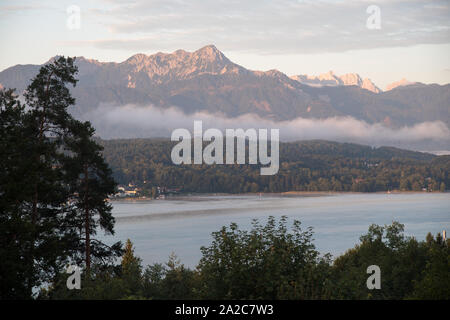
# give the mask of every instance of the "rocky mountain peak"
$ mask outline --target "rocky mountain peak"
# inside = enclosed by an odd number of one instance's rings
[[[375,93],[377,93],[381,92],[381,88],[380,90],[370,79],[366,78],[362,81],[361,88],[366,89]]]
[[[326,86],[357,86],[368,90],[377,93],[382,91],[368,78],[362,79],[359,74],[355,73],[351,73],[345,74],[341,76],[336,75],[333,71],[329,71],[329,72],[321,74],[318,76],[303,75],[299,75],[291,76],[290,78],[304,84],[311,86],[319,87]]]
[[[138,54],[134,55],[123,63],[133,66],[131,73],[136,72],[145,72],[151,80],[157,78],[161,81],[177,78],[178,79],[186,79],[196,75],[205,73],[212,74],[221,74],[231,72],[237,72],[240,67],[233,63],[220,51],[213,45],[209,45],[192,52],[188,52],[184,50],[177,50],[172,53],[164,53],[160,52],[152,55]]]
[[[148,56],[142,53],[137,53],[139,54],[136,54],[127,59],[125,62],[131,64],[135,64],[135,65],[143,63],[148,59]]]
[[[201,48],[194,52],[192,56],[210,61],[217,61],[228,60],[222,52],[217,49],[214,45],[208,45],[206,46]]]
[[[333,71],[330,70],[330,71],[326,73],[321,74],[316,78],[318,79],[322,81],[332,81],[337,83],[337,85],[339,81],[337,76],[335,75]],[[315,78],[316,77],[313,77],[311,78]]]
[[[361,86],[363,82],[363,81],[359,75],[355,73],[347,73],[349,74],[345,74],[339,77],[340,79],[343,83],[343,85],[352,85]]]

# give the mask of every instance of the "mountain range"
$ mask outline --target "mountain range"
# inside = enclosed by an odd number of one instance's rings
[[[333,71],[329,71],[328,73],[325,73],[318,76],[300,75],[295,75],[290,77],[299,82],[307,85],[316,87],[329,86],[357,86],[375,93],[379,93],[381,91],[369,78],[362,79],[359,74],[352,73],[346,74],[341,76],[335,75]]]
[[[279,120],[290,120],[294,118],[326,118],[338,116],[349,116],[371,123],[383,123],[387,126],[398,127],[428,121],[440,120],[450,127],[450,84],[442,85],[417,83],[404,80],[389,86],[387,91],[381,91],[370,79],[363,79],[357,74],[349,74],[338,76],[331,72],[316,77],[304,75],[289,76],[277,70],[255,71],[247,69],[231,61],[212,44],[193,52],[178,50],[172,53],[137,54],[120,63],[99,61],[82,57],[75,59],[79,68],[78,85],[71,90],[78,103],[72,112],[76,115],[82,115],[102,105],[120,106],[129,104],[146,106],[150,105],[160,108],[177,107],[187,114],[200,111],[232,117],[247,114],[255,114],[266,119]],[[24,90],[33,76],[38,72],[40,65],[16,65],[0,72],[0,86],[7,88],[16,88],[19,93]]]

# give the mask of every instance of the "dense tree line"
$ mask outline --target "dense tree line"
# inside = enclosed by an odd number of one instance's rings
[[[0,284],[0,299],[31,298],[38,288],[45,283],[51,283],[67,264],[76,264],[84,268],[89,277],[91,263],[108,263],[122,253],[121,244],[106,245],[95,238],[98,228],[103,229],[107,233],[114,233],[114,219],[111,214],[111,207],[106,198],[114,192],[116,185],[111,172],[101,153],[102,148],[93,138],[94,130],[89,122],[76,121],[66,110],[75,103],[67,85],[75,86],[77,69],[72,58],[60,57],[43,66],[25,91],[23,103],[12,89],[0,90]]]
[[[445,191],[450,185],[450,156],[439,156],[387,147],[375,148],[354,144],[323,141],[308,141],[280,144],[280,168],[278,174],[271,176],[260,176],[259,165],[173,165],[169,154],[175,143],[161,139],[131,139],[129,140],[111,140],[99,141],[104,147],[104,155],[112,169],[115,179],[121,184],[133,183],[149,191],[153,186],[172,187],[182,187],[185,192],[224,192],[229,193],[260,192],[313,191],[338,191],[371,192],[394,190],[409,191]]]
[[[166,264],[153,264],[144,268],[140,259],[134,255],[132,244],[129,240],[121,264],[107,269],[98,269],[94,277],[82,281],[82,290],[68,290],[65,286],[67,275],[61,274],[60,279],[53,287],[41,292],[40,299],[450,299],[450,240],[444,242],[440,233],[434,238],[430,233],[423,242],[403,235],[403,226],[398,221],[386,226],[371,225],[367,234],[361,236],[360,243],[332,261],[329,254],[321,255],[316,250],[312,240],[313,233],[310,228],[303,229],[299,221],[294,221],[290,229],[285,216],[278,221],[271,217],[264,226],[255,220],[251,230],[241,230],[235,223],[214,233],[211,245],[201,248],[203,256],[195,269],[187,268],[172,254]],[[367,266],[378,265],[380,269],[381,288],[370,290],[367,286]]]

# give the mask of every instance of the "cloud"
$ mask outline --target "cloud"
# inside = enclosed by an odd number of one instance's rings
[[[180,48],[195,49],[209,43],[213,43],[223,50],[265,53],[269,54],[339,52],[358,49],[367,49],[385,47],[409,46],[419,44],[429,44],[448,43],[450,38],[450,6],[448,0],[437,0],[432,3],[426,0],[405,1],[401,0],[379,1],[324,1],[282,0],[272,1],[250,0],[243,1],[231,0],[218,0],[214,1],[194,0],[115,1],[107,0],[107,5],[89,11],[95,18],[104,23],[111,33],[111,38],[73,42],[74,46],[84,45],[110,49],[171,50]],[[371,30],[366,27],[366,22],[369,16],[365,9],[372,4],[379,5],[381,16],[381,30]]]
[[[22,12],[26,10],[34,10],[47,8],[49,7],[38,5],[6,5],[4,6],[0,6],[0,12],[5,13],[9,13]]]
[[[56,8],[54,7],[41,2],[32,4],[27,3],[29,2],[23,2],[26,4],[21,4],[20,1],[10,1],[0,5],[0,16],[5,17],[11,16],[15,16],[17,14],[21,14],[25,12],[30,12],[38,10],[40,11],[49,10],[55,10]],[[6,4],[8,3],[14,3],[12,4]]]
[[[409,144],[421,149],[420,144],[436,142],[445,147],[450,143],[450,130],[445,124],[439,121],[418,123],[413,126],[407,126],[395,129],[387,127],[380,123],[372,124],[350,117],[335,117],[323,119],[314,119],[298,118],[287,121],[273,121],[261,118],[256,115],[250,114],[243,115],[236,118],[228,118],[222,115],[215,115],[204,112],[199,112],[187,115],[175,107],[163,109],[152,106],[140,107],[132,105],[120,106],[114,106],[103,104],[96,109],[84,115],[82,119],[91,121],[97,130],[97,134],[103,138],[142,138],[155,137],[170,138],[172,131],[177,128],[185,128],[193,132],[193,120],[203,120],[203,130],[210,128],[216,128],[221,130],[239,128],[269,129],[274,128],[280,129],[280,137],[282,141],[288,141],[318,139],[358,143],[378,146],[382,145],[405,146]]]

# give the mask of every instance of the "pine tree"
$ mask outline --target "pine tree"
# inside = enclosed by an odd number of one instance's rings
[[[29,272],[29,266],[24,262],[24,258],[28,253],[34,229],[29,215],[24,204],[32,193],[29,183],[24,178],[29,173],[30,163],[28,156],[30,145],[28,141],[24,124],[24,107],[19,101],[13,90],[0,91],[0,161],[1,165],[0,176],[0,293],[0,299],[11,299],[29,297],[28,283],[32,282],[36,277]]]
[[[67,263],[84,263],[89,272],[92,257],[103,262],[111,261],[121,253],[121,243],[116,243],[111,248],[92,238],[98,226],[109,234],[113,233],[114,220],[111,214],[111,207],[106,200],[107,196],[114,192],[115,183],[108,167],[101,154],[102,149],[93,139],[94,130],[89,123],[83,123],[74,119],[68,112],[68,108],[75,103],[67,85],[75,86],[77,69],[72,58],[59,57],[43,66],[24,93],[25,105],[21,104],[11,90],[0,90],[0,157],[2,168],[0,175],[0,268],[0,298],[31,298],[34,289],[43,283],[55,281]]]
[[[114,193],[116,183],[112,177],[112,173],[100,152],[104,149],[93,139],[94,129],[89,122],[81,122],[73,120],[70,126],[73,135],[66,138],[65,143],[66,147],[69,151],[64,164],[68,169],[71,179],[71,192],[72,196],[71,201],[77,216],[77,224],[79,228],[80,243],[85,245],[78,247],[78,253],[82,253],[78,257],[78,262],[84,261],[87,275],[89,275],[93,258],[98,261],[103,263],[112,261],[112,259],[121,255],[121,243],[119,242],[109,246],[94,238],[97,232],[98,227],[106,232],[106,234],[114,234],[114,226],[115,220],[111,213],[112,207],[107,200],[108,196]]]
[[[123,272],[127,274],[128,270],[134,266],[139,265],[141,261],[140,258],[136,257],[134,253],[134,250],[133,245],[130,239],[127,239],[125,245],[121,263]]]
[[[124,253],[122,257],[121,268],[122,266],[122,278],[126,286],[126,290],[128,295],[140,295],[142,288],[142,267],[141,263],[142,261],[139,257],[135,256],[134,252],[133,243],[128,238],[125,245]]]
[[[2,203],[7,206],[2,213],[2,218],[8,221],[13,217],[16,225],[21,231],[13,235],[14,243],[22,249],[16,258],[20,260],[2,261],[3,264],[20,262],[22,272],[16,277],[20,295],[15,288],[6,288],[5,296],[31,297],[33,288],[46,281],[50,281],[68,259],[68,248],[74,244],[76,239],[68,218],[66,202],[68,195],[64,171],[61,165],[61,140],[67,132],[67,120],[71,118],[66,109],[74,102],[66,85],[76,83],[74,76],[76,69],[71,58],[61,57],[42,67],[38,75],[33,79],[24,94],[26,108],[20,105],[14,97],[7,91],[3,95],[3,104],[8,106],[2,116],[2,134],[5,144],[4,148],[7,159],[2,165],[4,170],[0,195]],[[8,121],[8,117],[15,117],[16,123]],[[5,243],[12,241],[5,236]]]

